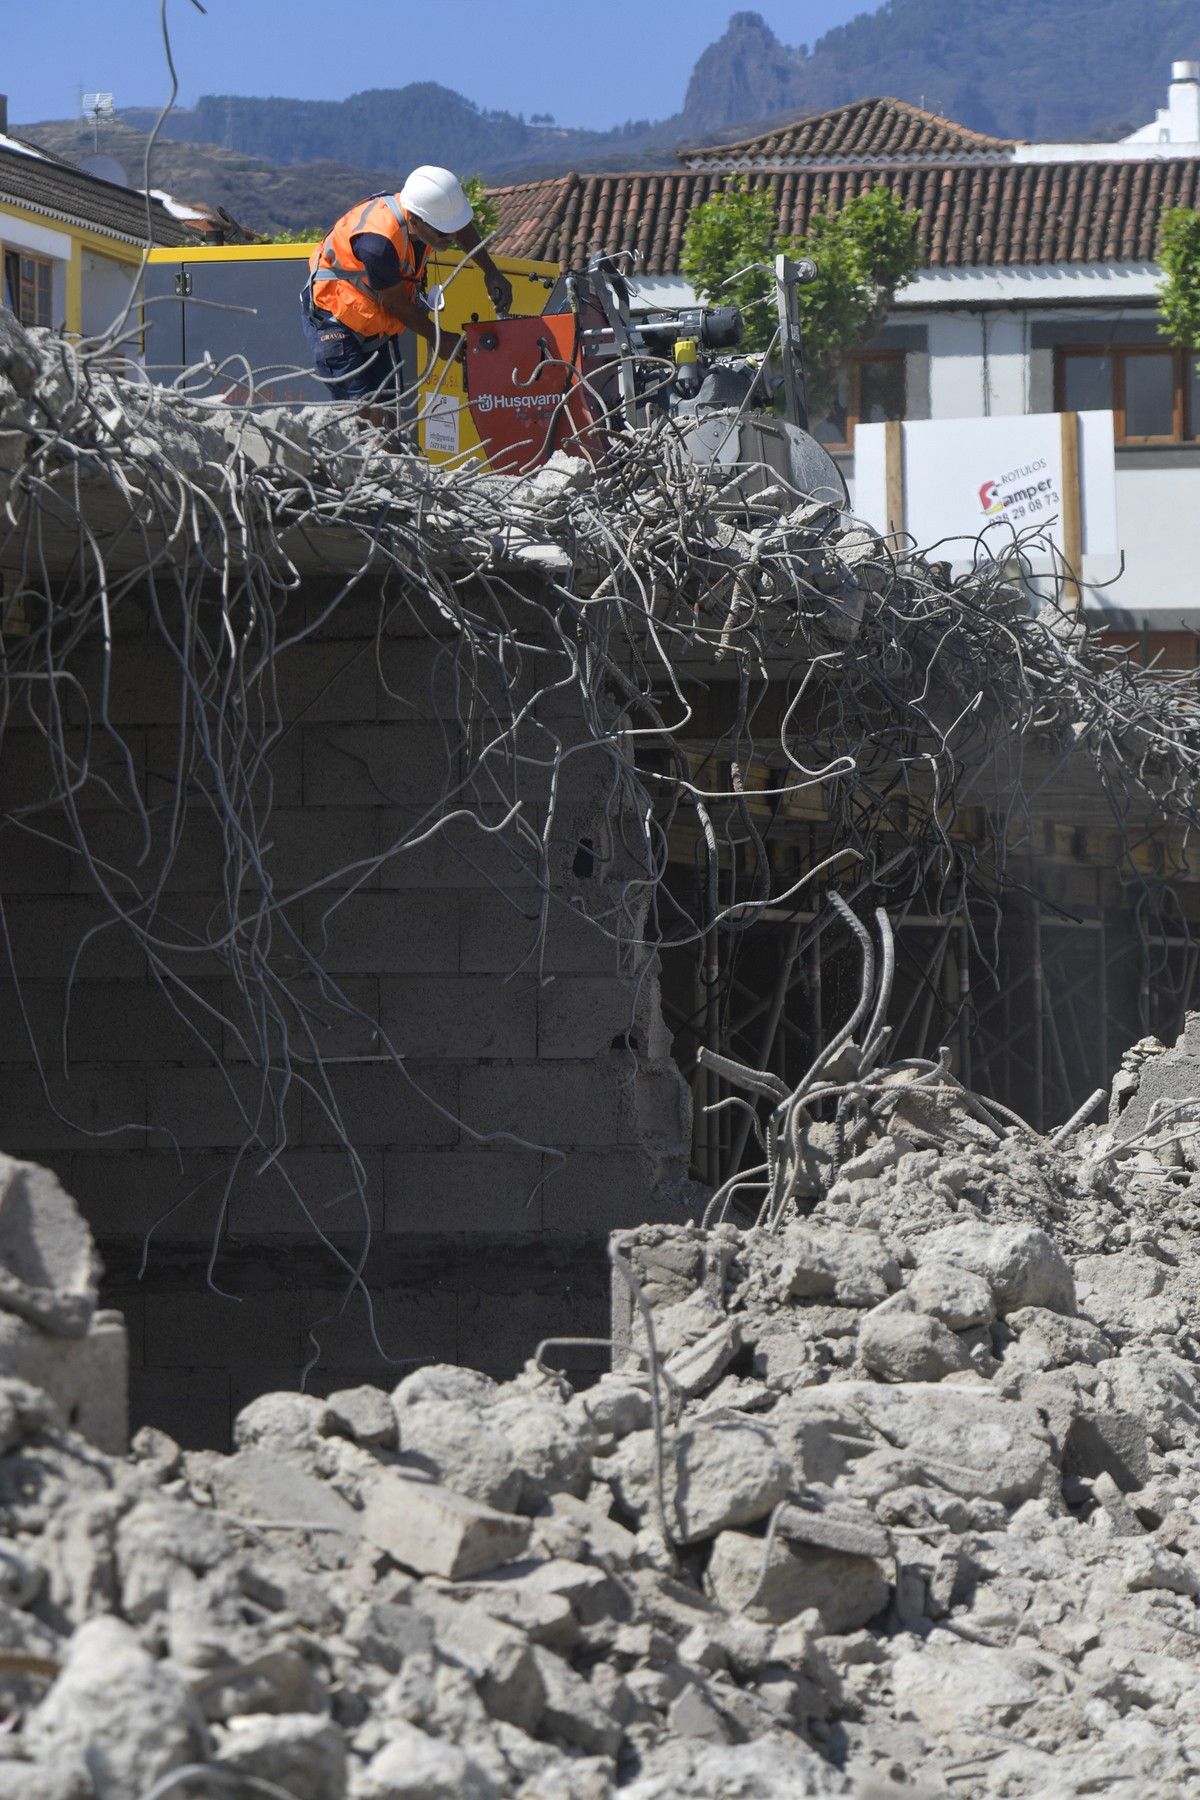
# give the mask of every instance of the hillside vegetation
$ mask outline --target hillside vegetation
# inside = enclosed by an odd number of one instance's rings
[[[658,122],[632,121],[603,134],[484,108],[433,81],[366,91],[337,102],[211,95],[169,117],[156,152],[153,181],[180,196],[220,204],[254,230],[303,229],[330,221],[359,195],[393,185],[417,162],[440,161],[498,184],[576,169],[671,166],[679,144],[744,135],[762,123],[887,93],[989,133],[1047,139],[1116,137],[1151,119],[1164,98],[1172,60],[1200,56],[1200,8],[1189,0],[1066,0],[887,0],[886,4],[826,33],[813,47],[783,45],[756,12],[735,12],[723,36],[702,53],[691,74],[682,111]],[[136,182],[152,110],[131,108],[105,132],[104,148],[123,162]],[[71,158],[91,150],[91,128],[69,121],[20,128],[34,141]]]

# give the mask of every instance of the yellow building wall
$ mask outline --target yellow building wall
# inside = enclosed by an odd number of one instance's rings
[[[135,246],[125,244],[99,231],[91,230],[34,212],[4,199],[0,204],[0,248],[5,244],[5,220],[13,220],[69,238],[71,247],[65,270],[65,323],[68,334],[79,335],[82,330],[83,296],[83,250],[88,249],[112,261],[135,267],[142,262],[142,252]]]

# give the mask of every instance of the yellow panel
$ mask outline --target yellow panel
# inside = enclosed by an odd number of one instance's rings
[[[480,441],[469,412],[461,364],[455,360],[449,367],[439,362],[418,385],[422,416],[418,429],[419,445],[428,460],[436,465],[483,459]],[[441,316],[443,330],[456,337],[468,321],[494,319],[496,311],[487,293],[484,276],[476,264],[454,251],[432,255],[427,263],[428,285],[444,284],[447,304]],[[496,263],[514,285],[513,315],[540,316],[560,271],[556,264],[497,256]],[[423,367],[427,348],[418,341],[418,369]]]
[[[308,262],[316,243],[302,244],[279,244],[177,246],[150,250],[147,260],[153,264],[221,262],[246,261],[257,262],[287,259]]]

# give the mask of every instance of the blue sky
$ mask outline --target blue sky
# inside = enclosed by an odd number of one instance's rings
[[[168,16],[184,105],[206,92],[338,99],[365,88],[402,86],[408,81],[437,80],[482,105],[522,112],[551,112],[561,124],[606,128],[630,118],[667,116],[679,108],[690,69],[700,52],[722,33],[738,0],[527,0],[358,0],[350,6],[322,0],[208,0],[205,18],[186,0],[168,0]],[[159,104],[170,91],[159,31],[159,0],[51,0],[24,6],[6,0],[0,78],[14,125],[75,114],[80,90],[112,90],[118,105]],[[879,4],[874,0],[748,0],[786,44],[811,43],[825,30]]]

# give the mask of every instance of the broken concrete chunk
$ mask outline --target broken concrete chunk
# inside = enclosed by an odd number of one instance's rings
[[[531,1652],[545,1693],[540,1731],[592,1754],[614,1756],[620,1746],[623,1735],[621,1727],[604,1708],[588,1682],[551,1650],[536,1645]]]
[[[454,1579],[480,1574],[520,1557],[528,1544],[531,1529],[530,1520],[510,1515],[472,1501],[444,1487],[407,1478],[393,1471],[383,1471],[370,1491],[360,1525],[363,1537],[414,1572]]]
[[[880,1558],[887,1556],[891,1548],[888,1534],[867,1515],[854,1517],[838,1512],[786,1504],[780,1508],[776,1517],[776,1531],[790,1544],[804,1544],[837,1551],[849,1555]]]
[[[94,1312],[82,1336],[56,1336],[12,1312],[0,1312],[0,1372],[28,1381],[51,1396],[62,1418],[101,1450],[120,1456],[128,1447],[128,1347],[124,1317],[117,1311]]]
[[[247,1449],[226,1458],[214,1459],[208,1480],[216,1507],[222,1512],[252,1524],[259,1522],[312,1529],[318,1555],[343,1553],[357,1541],[359,1518],[354,1509],[327,1483],[282,1458],[257,1449]]]
[[[989,1323],[995,1317],[995,1304],[990,1285],[982,1276],[952,1264],[931,1260],[920,1263],[906,1286],[919,1311],[931,1315],[953,1331]]]
[[[959,1339],[938,1320],[923,1314],[895,1311],[868,1314],[860,1327],[859,1352],[865,1367],[887,1382],[937,1382],[947,1375],[971,1368],[969,1353]]]
[[[429,1402],[457,1402],[481,1408],[489,1404],[496,1394],[498,1385],[494,1380],[481,1372],[450,1364],[429,1364],[418,1368],[400,1382],[392,1393],[392,1403],[398,1413],[412,1406]]]
[[[397,1425],[395,1411],[389,1395],[383,1390],[370,1385],[364,1385],[351,1389],[339,1390],[331,1394],[326,1402],[335,1429],[355,1442],[368,1447],[393,1448],[397,1441]]]
[[[591,1456],[596,1441],[589,1417],[583,1408],[570,1409],[551,1394],[503,1391],[486,1416],[487,1424],[494,1427],[507,1443],[519,1473],[519,1489],[515,1504],[523,1511],[534,1511],[548,1493],[564,1491],[582,1498],[589,1485]]]
[[[523,1474],[507,1436],[490,1415],[472,1403],[450,1398],[430,1399],[404,1405],[398,1413],[400,1455],[404,1467],[450,1488],[470,1499],[505,1512],[512,1510],[522,1496]]]
[[[692,1427],[666,1434],[664,1461],[665,1504],[668,1526],[677,1543],[695,1543],[729,1526],[748,1523],[766,1515],[787,1493],[792,1470],[766,1430],[754,1424],[730,1421]],[[603,1466],[604,1477],[611,1479],[622,1505],[645,1523],[655,1523],[656,1516],[653,1432],[632,1434]]]
[[[1096,1411],[1081,1411],[1074,1418],[1067,1431],[1062,1458],[1063,1474],[1092,1479],[1103,1474],[1110,1476],[1122,1493],[1139,1490],[1151,1479],[1152,1469],[1145,1421],[1134,1414],[1113,1407]]]
[[[1050,1369],[1064,1367],[1077,1363],[1098,1364],[1115,1355],[1115,1345],[1101,1331],[1084,1319],[1071,1317],[1039,1307],[1026,1307],[1009,1314],[1007,1321],[1009,1328],[1018,1333],[1022,1352],[1035,1353],[1041,1366]]]
[[[0,1306],[57,1337],[80,1338],[86,1333],[96,1305],[100,1266],[91,1233],[78,1208],[49,1169],[0,1155]]]
[[[260,1448],[283,1456],[306,1455],[319,1439],[330,1436],[335,1429],[333,1417],[326,1403],[312,1395],[287,1392],[272,1392],[260,1396],[247,1404],[233,1420],[233,1441],[241,1449]]]
[[[900,1268],[880,1238],[873,1232],[843,1230],[839,1226],[805,1224],[790,1226],[781,1239],[783,1291],[797,1299],[833,1298],[841,1305],[864,1308],[878,1304],[901,1284]]]
[[[466,1670],[489,1714],[529,1733],[537,1729],[543,1715],[545,1696],[537,1651],[521,1633],[477,1606],[424,1591],[420,1598],[420,1609],[432,1620],[439,1654]]]
[[[989,1228],[970,1221],[932,1232],[918,1244],[919,1265],[931,1260],[948,1262],[976,1273],[988,1281],[1000,1316],[1031,1305],[1062,1313],[1076,1313],[1075,1283],[1070,1269],[1059,1249],[1042,1229],[1028,1225],[1005,1225]]]
[[[232,1721],[215,1759],[218,1766],[260,1782],[268,1782],[299,1800],[341,1800],[346,1790],[347,1766],[345,1739],[339,1727],[323,1714],[256,1715]]]
[[[396,1721],[389,1725],[389,1742],[373,1756],[364,1769],[354,1777],[351,1788],[352,1800],[496,1800],[499,1791],[487,1773],[458,1746],[430,1735],[407,1723]]]
[[[819,1612],[822,1630],[833,1633],[855,1630],[876,1616],[888,1602],[889,1582],[880,1563],[871,1556],[859,1556],[817,1546],[785,1543],[777,1534],[768,1554],[765,1538],[727,1530],[715,1539],[705,1579],[706,1591],[728,1611],[744,1611],[750,1619],[780,1624],[811,1608]]]
[[[693,1398],[707,1391],[717,1382],[737,1354],[741,1344],[740,1331],[736,1321],[723,1319],[694,1342],[676,1351],[666,1362],[666,1370],[675,1388],[687,1398]]]
[[[81,1625],[67,1645],[62,1672],[24,1727],[23,1742],[34,1758],[55,1767],[80,1763],[87,1771],[97,1800],[128,1800],[180,1767],[206,1760],[210,1738],[198,1705],[179,1675],[145,1651],[131,1627],[113,1617],[97,1617]]]
[[[579,1398],[592,1423],[597,1435],[621,1439],[636,1430],[647,1428],[651,1423],[652,1407],[647,1386],[619,1372],[605,1373],[596,1384],[583,1392]]]

